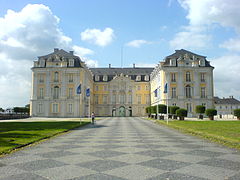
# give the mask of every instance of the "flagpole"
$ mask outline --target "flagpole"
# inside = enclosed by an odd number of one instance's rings
[[[168,116],[169,118],[168,113],[169,113],[168,110],[168,89],[167,91],[167,99],[166,103],[167,105],[167,125],[168,123]]]

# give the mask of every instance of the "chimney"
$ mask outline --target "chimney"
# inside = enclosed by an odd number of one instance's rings
[[[111,68],[111,64],[109,64],[109,68]]]
[[[70,54],[73,55],[74,51],[69,51]]]
[[[54,52],[56,52],[60,50],[58,48],[54,48]]]
[[[229,98],[233,99],[233,96],[229,96]]]
[[[135,63],[133,63],[133,68],[135,68]]]

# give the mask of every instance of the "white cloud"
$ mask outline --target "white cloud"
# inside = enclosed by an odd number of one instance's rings
[[[64,35],[64,34],[59,27],[59,18],[55,16],[47,6],[40,4],[27,4],[21,11],[17,12],[10,10],[7,11],[6,15],[0,18],[0,61],[1,65],[0,68],[0,93],[2,94],[0,97],[0,107],[7,108],[5,107],[22,106],[28,103],[30,99],[31,73],[30,67],[31,68],[36,57],[40,55],[44,55],[50,53],[55,47],[69,50],[74,49],[76,53],[82,56],[94,54],[92,50],[77,46],[72,44],[72,39]]]
[[[84,60],[88,67],[93,68],[94,67],[98,67],[98,61],[90,59],[86,59]]]
[[[78,56],[82,57],[83,56],[90,55],[94,54],[94,51],[90,50],[92,49],[85,48],[78,46],[75,45],[71,48],[73,48],[75,54]]]
[[[185,31],[179,32],[175,35],[174,39],[173,39],[169,42],[171,47],[177,49],[185,48],[193,50],[196,49],[202,49],[206,48],[209,43],[210,45],[211,36],[204,33],[203,33],[195,28],[189,27],[185,27]]]
[[[190,20],[190,24],[195,26],[208,24],[209,25],[216,23],[222,26],[227,27],[233,27],[236,31],[240,32],[240,19],[236,17],[240,17],[240,5],[239,0],[186,0],[178,0],[178,1],[182,7],[186,9],[188,12],[187,18]]]
[[[236,98],[240,99],[240,82],[239,84],[240,75],[239,71],[240,67],[240,56],[238,55],[228,55],[213,59],[212,58],[211,64],[215,67],[214,72],[214,81],[215,91],[215,95],[223,97],[227,97],[231,95],[237,96],[236,97]],[[227,73],[226,71],[227,68]]]
[[[240,52],[240,38],[237,38],[235,39],[232,38],[228,40],[221,44],[220,43],[220,47],[225,48],[231,51],[236,51]]]
[[[223,0],[177,0],[183,8],[187,10],[188,13],[186,17],[189,21],[189,23],[186,27],[188,30],[183,31],[176,34],[173,40],[170,41],[170,47],[179,47],[180,46],[184,48],[192,47],[193,48],[206,48],[212,43],[209,43],[211,39],[211,35],[208,35],[208,30],[216,25],[216,24],[223,27],[230,27],[236,30],[237,33],[240,33],[240,19],[235,17],[240,17],[240,5],[239,0],[227,0],[229,1]],[[221,46],[229,49],[236,49],[236,40],[231,39]],[[227,47],[226,45],[230,45],[232,47]]]
[[[114,36],[114,32],[113,29],[109,28],[105,28],[102,32],[100,29],[87,29],[83,32],[81,32],[81,40],[90,42],[91,43],[95,44],[99,46],[105,46],[109,44],[113,41]]]
[[[135,40],[128,42],[126,45],[130,47],[133,47],[138,48],[145,44],[151,44],[152,42],[144,40]]]

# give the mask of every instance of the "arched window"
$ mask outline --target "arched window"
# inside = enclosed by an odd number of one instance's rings
[[[58,82],[59,80],[59,74],[60,73],[56,72],[54,74],[54,82]]]
[[[186,74],[186,81],[189,82],[191,81],[191,75],[189,71],[187,71]]]
[[[53,93],[53,97],[54,99],[58,99],[59,97],[60,92],[60,88],[57,86],[55,86],[54,89]]]
[[[186,97],[187,98],[191,98],[191,87],[192,86],[188,85],[185,87]]]

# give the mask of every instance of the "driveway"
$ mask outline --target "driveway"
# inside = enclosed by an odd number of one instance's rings
[[[229,149],[192,136],[182,134],[174,130],[155,124],[151,121],[133,117],[125,118],[115,118],[107,118],[97,122],[95,125],[88,125],[65,134],[17,152],[0,159],[0,180],[17,180],[21,179],[26,180],[44,180],[49,179],[60,180],[65,179],[70,180],[122,180],[126,179],[135,180],[162,180],[202,180],[206,179],[223,180],[240,180],[240,152],[235,150]]]

